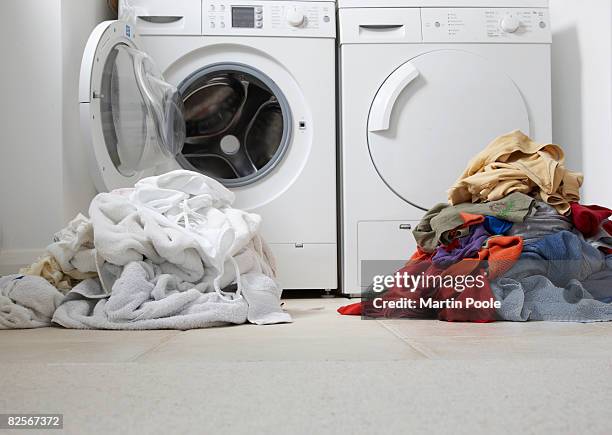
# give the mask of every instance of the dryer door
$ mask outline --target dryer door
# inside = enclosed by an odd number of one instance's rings
[[[98,190],[103,191],[132,186],[142,177],[153,174],[157,166],[169,163],[181,152],[185,136],[185,125],[181,99],[176,88],[166,82],[148,55],[140,50],[134,40],[134,27],[120,21],[108,21],[96,26],[87,43],[82,61],[79,93],[81,114],[81,124],[85,143],[90,153],[93,179]]]
[[[519,128],[529,135],[529,118],[525,103],[516,85],[505,73],[480,56],[462,50],[437,50],[417,56],[391,73],[379,89],[371,106],[368,123],[368,145],[372,161],[381,178],[391,190],[403,200],[423,209],[428,209],[436,203],[447,201],[447,191],[463,171],[469,160],[497,136]]]

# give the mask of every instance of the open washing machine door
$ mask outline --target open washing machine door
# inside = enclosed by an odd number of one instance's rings
[[[132,186],[141,178],[155,173],[155,168],[172,162],[183,147],[185,136],[185,124],[182,101],[177,89],[165,81],[149,56],[139,49],[134,39],[134,27],[122,21],[108,21],[98,25],[91,34],[84,52],[81,68],[79,95],[81,123],[84,142],[90,154],[91,173],[97,189],[103,191]]]
[[[521,93],[510,77],[485,58],[463,50],[442,49],[422,54],[405,63],[391,73],[380,87],[371,106],[368,122],[367,138],[371,159],[378,173],[387,186],[403,200],[425,211],[437,203],[447,201],[447,191],[466,167],[468,161],[499,135],[518,129],[530,134],[528,110]]]

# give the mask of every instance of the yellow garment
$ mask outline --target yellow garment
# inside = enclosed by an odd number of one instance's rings
[[[579,191],[583,181],[583,174],[568,171],[564,166],[564,152],[560,146],[552,144],[539,144],[534,142],[520,131],[516,131],[499,137],[492,142],[469,163],[468,167],[448,193],[449,202],[454,205],[466,202],[477,202],[498,200],[513,192],[519,192],[532,195],[555,207],[560,214],[567,214],[570,209],[569,202],[578,202],[580,198]]]
[[[21,269],[19,273],[26,275],[30,275],[39,276],[43,278],[63,293],[67,293],[78,282],[88,278],[92,278],[97,276],[97,272],[85,273],[81,272],[76,269],[66,272],[62,271],[61,267],[54,257],[49,255],[45,255],[29,266]]]

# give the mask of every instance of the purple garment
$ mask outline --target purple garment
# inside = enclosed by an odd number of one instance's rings
[[[449,251],[443,246],[438,247],[432,258],[433,263],[440,266],[446,267],[465,258],[472,258],[477,256],[477,254],[490,235],[482,224],[471,227],[469,235],[458,239],[459,246]]]

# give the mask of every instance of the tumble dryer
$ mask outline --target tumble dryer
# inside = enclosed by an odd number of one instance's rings
[[[357,294],[370,284],[371,270],[363,266],[378,261],[406,261],[417,247],[410,231],[433,204],[447,201],[447,191],[473,156],[499,135],[518,129],[539,141],[551,141],[551,36],[547,0],[386,0],[384,9],[376,0],[339,0],[341,156],[341,216],[342,288],[345,294]]]
[[[80,107],[84,144],[90,152],[91,174],[99,191],[132,186],[140,178],[178,168],[190,169],[214,177],[236,194],[235,206],[261,215],[263,219],[261,233],[276,254],[281,285],[286,289],[337,289],[335,81],[335,2],[256,0],[131,0],[131,20],[103,22],[94,30],[87,44],[83,58],[80,87]]]

